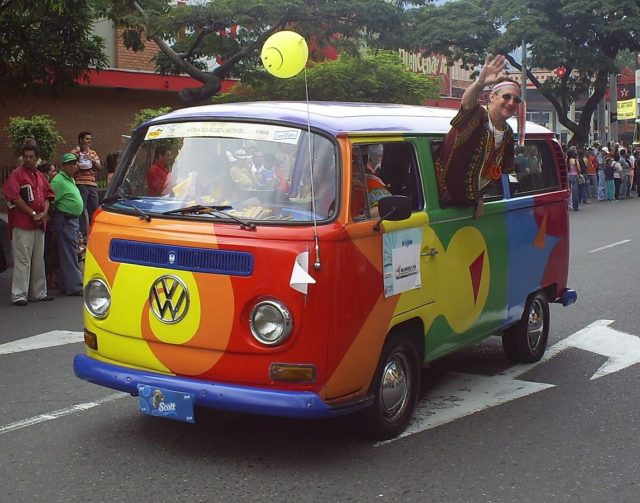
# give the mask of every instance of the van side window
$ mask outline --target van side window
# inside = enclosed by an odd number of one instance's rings
[[[380,166],[379,175],[389,189],[392,195],[399,195],[406,196],[412,200],[412,210],[420,210],[424,208],[424,199],[414,144],[406,142],[383,143],[383,154]]]
[[[383,142],[370,144],[358,144],[353,146],[352,170],[352,194],[351,215],[354,220],[371,219],[372,209],[379,199],[388,195],[401,195],[407,197],[411,200],[413,210],[419,210],[424,208],[424,201],[414,147],[412,143],[404,142]]]
[[[367,187],[365,176],[365,165],[366,159],[363,154],[363,147],[359,145],[355,145],[353,150],[352,157],[352,176],[351,199],[351,216],[354,221],[359,221],[371,219],[368,202]],[[366,153],[366,145],[364,149]]]
[[[487,201],[496,200],[502,199],[503,195],[503,189],[501,180],[491,180],[486,187],[482,195],[483,199]],[[431,143],[431,147],[432,157],[434,161],[434,169],[435,167],[436,160],[438,160],[440,155],[440,150],[442,146],[443,142],[442,140],[432,140]]]
[[[514,196],[524,195],[552,189],[559,189],[560,187],[556,165],[554,161],[554,157],[548,144],[543,141],[528,141],[525,146],[516,146],[515,153],[515,172],[509,177],[509,184],[511,195]]]

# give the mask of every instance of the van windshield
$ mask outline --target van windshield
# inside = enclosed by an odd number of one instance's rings
[[[106,197],[108,207],[153,215],[187,215],[214,219],[224,217],[221,212],[240,219],[255,222],[308,222],[314,219],[320,221],[332,219],[336,212],[337,148],[328,138],[296,128],[263,124],[232,122],[180,122],[151,126],[139,136],[137,149],[125,161]],[[180,212],[194,206],[213,207],[213,212]]]

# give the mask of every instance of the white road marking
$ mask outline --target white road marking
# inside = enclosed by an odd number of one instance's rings
[[[556,385],[515,380],[512,376],[498,375],[490,377],[452,372],[446,375],[443,381],[415,408],[413,421],[399,438],[442,425],[468,415],[550,388]]]
[[[609,327],[613,320],[598,320],[549,348],[541,360],[535,363],[515,365],[504,372],[495,376],[485,376],[450,372],[416,407],[413,418],[405,431],[395,439],[375,444],[378,446],[430,429],[478,412],[556,386],[551,384],[522,381],[516,378],[527,372],[536,366],[548,361],[569,348],[577,348],[608,357],[607,361],[592,375],[591,380],[622,370],[640,362],[640,337],[613,329]]]
[[[558,352],[571,347],[577,348],[608,357],[607,361],[591,376],[592,381],[601,377],[624,369],[640,362],[640,337],[608,327],[614,320],[598,320],[553,346]]]
[[[59,410],[43,414],[22,420],[0,427],[0,435],[48,421],[56,419],[79,412],[87,410],[105,403],[113,401],[130,395],[126,393],[117,393],[105,397],[96,401],[78,404]]]
[[[631,239],[628,239],[613,243],[612,244],[597,248],[589,251],[589,253],[594,253],[617,246],[631,242]]]
[[[497,376],[483,376],[451,372],[432,390],[429,396],[416,406],[413,419],[404,433],[394,439],[376,444],[378,446],[458,419],[489,408],[551,388],[556,385],[518,380],[517,377],[570,348],[577,348],[608,357],[607,361],[592,375],[591,381],[640,363],[640,337],[609,328],[613,320],[598,320],[549,348],[541,360],[532,364],[515,365]],[[21,340],[0,345],[0,355],[79,342],[83,340],[83,332],[54,331]],[[92,402],[84,403],[19,421],[0,427],[0,435],[9,432],[83,411],[129,395],[125,393],[117,393]]]
[[[55,330],[49,332],[7,343],[0,345],[0,355],[16,353],[31,350],[52,347],[80,342],[84,341],[84,336],[83,332],[64,331],[60,330]]]

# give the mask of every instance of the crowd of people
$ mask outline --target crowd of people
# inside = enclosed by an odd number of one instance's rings
[[[640,173],[640,149],[626,146],[617,143],[609,143],[604,146],[596,140],[591,147],[581,148],[572,147],[566,148],[570,195],[569,204],[569,210],[579,211],[580,205],[589,204],[594,200],[616,202],[632,197],[632,191],[638,196],[638,178],[635,173]]]
[[[87,234],[93,214],[98,207],[98,192],[96,176],[103,168],[99,156],[92,148],[92,134],[86,130],[78,134],[78,145],[72,150],[62,155],[58,166],[41,158],[37,142],[31,138],[24,139],[16,168],[10,174],[4,185],[3,190],[8,209],[8,228],[14,265],[11,288],[11,303],[16,306],[27,306],[28,302],[49,301],[56,299],[50,293],[52,289],[59,289],[62,294],[73,296],[83,296],[82,262]],[[110,176],[115,170],[119,153],[113,153],[108,156],[107,163]]]

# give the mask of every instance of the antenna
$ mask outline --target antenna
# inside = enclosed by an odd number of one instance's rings
[[[314,174],[314,162],[313,149],[311,145],[312,141],[310,126],[310,116],[309,97],[307,76],[306,67],[303,69],[304,73],[305,90],[307,114],[307,129],[309,141],[307,142],[308,148],[310,175],[311,201],[315,253],[314,270],[321,270],[321,265],[319,247],[319,241],[317,229],[317,223],[315,197]]]

